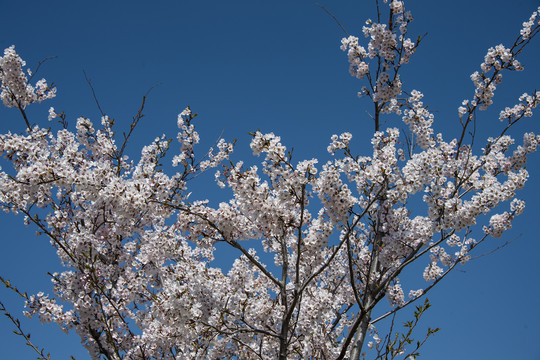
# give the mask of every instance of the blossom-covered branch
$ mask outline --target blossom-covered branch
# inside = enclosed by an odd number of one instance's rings
[[[93,359],[360,359],[369,333],[376,334],[375,323],[424,296],[452,270],[470,260],[472,251],[481,243],[502,235],[523,212],[526,203],[515,196],[527,181],[526,158],[537,150],[540,136],[526,132],[519,146],[507,130],[523,119],[531,116],[540,102],[538,92],[524,93],[517,104],[500,111],[500,125],[478,152],[468,131],[478,112],[492,106],[494,90],[501,84],[503,72],[524,70],[517,57],[540,30],[537,11],[529,18],[511,48],[500,45],[489,49],[479,72],[473,73],[474,94],[457,109],[456,124],[461,127],[459,138],[448,139],[434,130],[435,117],[424,103],[422,93],[401,82],[400,69],[413,59],[421,38],[414,41],[406,35],[413,17],[403,2],[394,0],[378,8],[377,21],[368,20],[362,31],[367,44],[352,35],[342,40],[342,49],[347,52],[350,73],[364,83],[359,94],[372,100],[374,128],[371,153],[361,156],[355,153],[352,133],[331,136],[328,160],[310,159],[296,161],[275,133],[253,132],[250,146],[258,164],[249,166],[232,158],[234,144],[221,139],[201,157],[196,149],[201,137],[196,129],[196,115],[188,107],[178,115],[178,149],[163,135],[141,149],[139,161],[130,160],[125,150],[131,133],[143,115],[144,101],[123,138],[117,144],[114,121],[104,113],[99,125],[84,116],[76,120],[75,130],[31,126],[24,110],[28,105],[51,98],[56,93],[43,79],[32,87],[23,70],[25,63],[11,46],[0,60],[1,96],[5,106],[18,108],[28,129],[24,134],[0,134],[0,153],[13,167],[0,171],[0,205],[5,211],[20,214],[50,240],[66,270],[52,274],[55,295],[40,293],[27,298],[27,314],[57,324],[65,331],[76,331]],[[191,183],[210,170],[230,199],[215,205],[190,193]],[[401,274],[414,263],[422,263],[425,286],[414,289]],[[228,271],[214,266],[218,246],[230,247],[227,257],[236,254]],[[401,117],[410,134],[399,132],[398,126],[381,129],[383,116]],[[406,353],[405,343],[394,343],[396,353]],[[65,126],[65,114],[50,110],[50,118],[61,117]],[[418,144],[405,149],[404,142]],[[162,166],[170,159],[172,167]]]

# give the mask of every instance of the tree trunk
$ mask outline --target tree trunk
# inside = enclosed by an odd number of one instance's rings
[[[362,319],[358,330],[353,341],[353,346],[351,352],[350,360],[359,360],[360,358],[361,352],[365,339],[368,329],[369,324],[371,319],[371,310],[364,314],[363,319]]]

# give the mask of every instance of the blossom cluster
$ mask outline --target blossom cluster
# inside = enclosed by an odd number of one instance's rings
[[[360,79],[368,75],[369,87],[365,87],[359,92],[359,96],[369,95],[375,103],[379,102],[383,104],[382,112],[399,112],[396,99],[402,92],[402,84],[398,72],[401,65],[409,62],[411,56],[414,52],[417,44],[406,36],[408,24],[414,19],[409,11],[405,12],[403,1],[392,0],[388,5],[390,9],[390,24],[382,24],[368,20],[363,28],[364,37],[369,39],[367,49],[359,44],[359,39],[353,35],[341,40],[341,49],[347,52],[350,66],[349,70],[350,74]],[[370,60],[377,58],[377,63],[370,66]],[[396,27],[400,31],[399,35],[395,32]]]
[[[28,83],[28,78],[22,69],[26,64],[15,51],[15,47],[12,46],[4,50],[4,56],[0,58],[0,98],[6,107],[18,107],[23,109],[30,104],[36,102],[40,102],[54,97],[56,93],[56,88],[50,88],[47,84],[46,80],[42,79],[36,82],[35,87]],[[32,75],[29,70],[27,75]]]
[[[465,100],[458,109],[462,136],[451,140],[433,130],[435,116],[429,112],[418,89],[403,93],[399,70],[418,46],[405,36],[412,17],[401,0],[388,2],[389,24],[367,23],[363,34],[370,40],[366,50],[353,35],[342,41],[342,49],[348,51],[351,74],[367,83],[363,91],[375,103],[375,128],[368,157],[354,154],[351,132],[331,136],[326,162],[316,159],[294,160],[277,134],[253,131],[250,146],[254,156],[261,159],[256,165],[230,159],[235,144],[220,140],[200,158],[197,148],[200,140],[196,127],[196,115],[188,107],[177,116],[179,149],[175,153],[171,141],[162,135],[141,149],[139,161],[133,161],[124,153],[125,143],[117,143],[113,119],[103,116],[97,124],[85,117],[77,119],[74,130],[31,127],[23,134],[0,134],[0,153],[12,167],[0,171],[0,206],[3,211],[17,213],[49,239],[65,269],[52,275],[55,297],[41,293],[27,298],[28,315],[55,322],[65,331],[75,330],[93,358],[126,359],[358,359],[367,331],[380,344],[371,311],[385,298],[392,308],[382,318],[425,295],[454,268],[469,261],[476,247],[491,237],[501,237],[523,211],[526,203],[515,196],[528,180],[527,158],[539,148],[540,136],[526,132],[520,145],[507,131],[518,121],[531,115],[540,101],[538,94],[520,96],[518,104],[499,113],[503,122],[479,152],[467,134],[477,111],[490,105],[503,71],[521,70],[516,49],[498,46],[489,50],[479,73],[472,74],[476,89],[473,100]],[[10,47],[0,61],[4,105],[23,107],[54,96],[44,80],[32,88],[22,70],[24,62]],[[219,186],[227,189],[228,198],[218,204],[190,192],[194,179],[212,168]],[[412,263],[423,264],[417,276],[426,280],[423,288],[411,287],[401,273]],[[397,126],[379,129],[386,113],[398,114],[410,133],[407,137]],[[536,12],[520,34],[520,41],[534,36],[538,31]],[[229,248],[230,268],[216,267],[223,247]],[[51,107],[49,119],[61,116]],[[161,166],[168,160],[174,167]]]
[[[534,26],[538,24],[538,19],[537,21],[540,12],[540,8],[539,6],[538,10],[533,12],[530,17],[529,20],[523,23],[523,27],[520,33],[523,39],[530,39],[532,34],[537,28]]]
[[[536,34],[540,29],[540,19],[538,19],[538,11],[534,11],[528,22],[524,22],[520,35],[511,48],[507,48],[502,44],[489,48],[487,53],[484,58],[484,62],[480,66],[481,72],[476,71],[470,76],[475,86],[475,94],[472,100],[465,100],[463,105],[468,107],[459,107],[460,117],[478,106],[483,111],[493,104],[492,98],[497,87],[502,81],[502,70],[519,71],[523,71],[523,66],[516,58],[523,48],[528,42],[533,34]]]

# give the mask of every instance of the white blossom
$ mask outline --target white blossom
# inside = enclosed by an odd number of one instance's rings
[[[118,144],[113,120],[106,115],[96,122],[80,116],[73,128],[54,129],[53,124],[29,126],[24,134],[0,134],[0,152],[9,166],[0,169],[0,205],[3,211],[24,215],[24,222],[48,237],[64,268],[52,276],[54,295],[27,295],[27,314],[77,332],[92,358],[161,359],[316,359],[346,357],[358,360],[363,349],[350,346],[359,330],[372,339],[367,347],[378,351],[385,342],[373,324],[372,311],[385,296],[393,310],[382,307],[383,317],[423,296],[452,269],[471,260],[477,245],[502,236],[525,209],[525,202],[516,197],[528,179],[527,160],[538,148],[540,136],[530,132],[517,142],[508,130],[518,121],[530,117],[540,102],[539,93],[523,94],[516,105],[501,110],[499,127],[485,129],[491,133],[482,148],[470,133],[478,111],[491,106],[503,72],[522,70],[517,49],[498,45],[489,49],[479,70],[471,75],[475,90],[473,97],[460,103],[456,125],[463,137],[450,140],[434,130],[435,116],[429,110],[420,91],[407,89],[400,76],[401,66],[408,62],[418,45],[405,36],[412,16],[402,1],[392,0],[385,9],[389,19],[385,25],[368,20],[362,30],[367,43],[361,47],[359,38],[351,35],[341,41],[341,49],[347,52],[350,74],[363,82],[360,93],[372,100],[374,127],[370,153],[364,156],[354,153],[355,142],[350,131],[331,136],[327,159],[295,159],[277,134],[253,131],[249,147],[256,158],[243,161],[233,158],[234,144],[220,138],[209,150],[198,151],[200,140],[195,114],[188,107],[177,116],[177,147],[161,135],[142,148],[137,162],[124,153],[126,135]],[[6,107],[17,107],[23,115],[26,106],[52,98],[56,93],[43,79],[30,86],[24,62],[11,46],[0,60],[1,97]],[[208,199],[193,184],[209,168],[223,193],[222,200]],[[516,43],[525,45],[540,29],[536,11],[524,25]],[[220,247],[229,247],[230,267],[218,268],[216,262],[224,257]],[[422,285],[401,276],[404,267],[420,280]],[[50,106],[47,119],[65,116]],[[387,123],[401,119],[404,125]],[[169,160],[175,168],[163,166]]]

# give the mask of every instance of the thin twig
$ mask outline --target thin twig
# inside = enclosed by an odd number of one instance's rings
[[[30,334],[28,334],[23,331],[19,320],[11,315],[6,309],[3,303],[0,300],[0,311],[2,311],[6,317],[8,317],[17,329],[12,332],[17,335],[21,336],[26,340],[26,345],[33,349],[38,355],[37,360],[51,360],[50,353],[46,354],[44,349],[39,350],[30,340]]]
[[[322,5],[318,3],[316,5],[323,9],[326,13],[332,17],[340,27],[346,35],[347,37],[351,36],[349,34],[337,18],[327,9]]]
[[[37,73],[41,65],[48,60],[57,58],[57,56],[49,56],[51,57],[47,57],[40,61],[30,77],[29,78],[28,82],[30,82],[32,79]]]
[[[520,235],[513,239],[509,241],[508,241],[494,249],[486,253],[473,257],[468,261],[473,260],[486,256],[490,255],[503,248],[509,245],[518,239],[518,238],[522,236]]]
[[[98,100],[93,86],[90,79],[88,78],[86,73],[84,69],[83,72],[83,73],[88,84],[91,90],[96,104],[102,116],[105,116],[105,114],[101,108]]]

